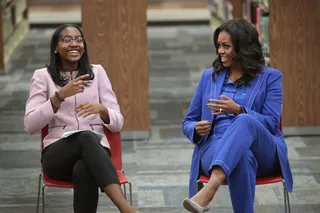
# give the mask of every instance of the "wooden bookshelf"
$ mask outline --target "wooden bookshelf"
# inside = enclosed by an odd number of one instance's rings
[[[228,20],[233,18],[233,12],[232,14],[233,8],[233,6],[231,0],[209,0],[209,10],[211,14],[212,18],[216,20],[216,24],[220,25],[222,23]]]
[[[27,13],[28,7],[27,0],[1,0],[0,21],[0,72],[6,74],[9,63],[11,57],[13,52],[26,35],[29,29],[27,18]]]

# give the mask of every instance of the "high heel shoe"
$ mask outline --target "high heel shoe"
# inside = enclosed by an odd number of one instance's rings
[[[190,199],[186,199],[188,198],[184,199],[183,204],[184,208],[193,213],[203,213],[209,211],[209,209],[210,209],[208,205],[204,207],[202,207],[194,201]]]

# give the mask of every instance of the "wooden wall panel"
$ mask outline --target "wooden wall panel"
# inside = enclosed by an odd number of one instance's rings
[[[290,127],[313,126],[320,126],[320,96],[318,93],[320,89],[320,74],[319,70],[320,64],[320,12],[320,0],[292,0],[288,1],[278,0],[273,0],[269,2],[270,12],[270,42],[271,66],[279,69],[283,74],[284,100],[284,126]]]
[[[144,131],[149,130],[149,114],[148,91],[148,65],[147,42],[147,24],[146,15],[147,5],[146,0],[83,0],[82,5],[82,25],[88,45],[88,49],[91,60],[91,63],[98,63],[103,65],[111,81],[123,114],[125,118],[125,124],[123,130],[128,131]]]
[[[230,0],[231,4],[232,4],[233,8],[232,12],[233,18],[240,18],[244,17],[242,15],[242,8],[243,0]]]

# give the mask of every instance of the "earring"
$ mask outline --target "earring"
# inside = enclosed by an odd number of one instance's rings
[[[57,53],[56,49],[54,53],[56,54]]]

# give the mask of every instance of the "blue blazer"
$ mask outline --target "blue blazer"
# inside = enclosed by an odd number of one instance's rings
[[[276,69],[265,67],[262,71],[257,74],[255,78],[250,81],[251,86],[247,87],[247,93],[245,99],[245,103],[243,106],[248,114],[252,116],[262,123],[274,136],[277,146],[277,151],[283,177],[285,181],[285,185],[288,191],[292,192],[293,182],[292,175],[288,159],[287,147],[282,133],[280,130],[280,118],[282,111],[282,102],[283,98],[282,83],[282,73]],[[226,70],[221,72],[219,75],[215,74],[215,82],[212,78],[213,68],[209,68],[204,71],[195,92],[188,111],[182,123],[182,130],[184,134],[189,140],[195,144],[190,171],[189,196],[192,197],[196,192],[196,182],[199,177],[200,160],[204,147],[202,142],[207,140],[207,136],[203,136],[200,141],[194,141],[194,129],[197,122],[201,120],[207,120],[214,122],[211,110],[205,105],[208,103],[208,99],[218,99],[221,92],[226,75]]]

